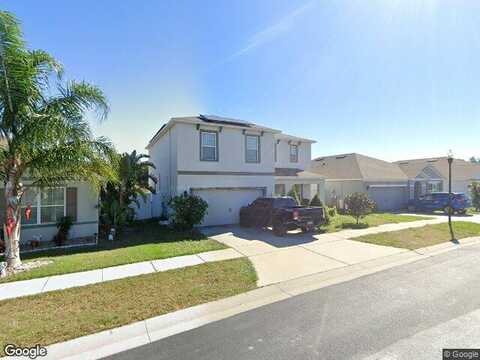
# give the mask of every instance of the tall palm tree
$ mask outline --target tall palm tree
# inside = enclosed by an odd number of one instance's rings
[[[25,190],[22,180],[25,176],[32,180],[32,184],[41,187],[58,185],[70,180],[87,180],[98,186],[106,178],[114,176],[109,159],[113,147],[106,138],[94,138],[84,115],[89,111],[94,111],[100,119],[106,118],[109,109],[106,98],[100,89],[85,82],[61,82],[63,68],[54,58],[43,50],[27,50],[19,22],[11,13],[0,11],[0,178],[5,188],[5,225],[4,223],[5,255],[7,267],[11,269],[21,266],[19,247],[21,224],[20,203]]]

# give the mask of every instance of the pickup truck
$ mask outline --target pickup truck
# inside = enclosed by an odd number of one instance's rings
[[[313,231],[315,227],[325,221],[325,216],[323,207],[317,207],[299,206],[293,198],[289,197],[264,197],[257,199],[249,205],[240,209],[240,225],[246,227],[272,227],[273,231],[276,236],[284,236],[287,231],[300,228],[304,232]]]

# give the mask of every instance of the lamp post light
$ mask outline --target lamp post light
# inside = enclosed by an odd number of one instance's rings
[[[451,221],[452,209],[452,172],[453,154],[452,150],[449,150],[448,153],[447,157],[449,173],[448,184],[449,197],[448,198],[448,223],[452,241],[455,241],[455,238],[453,230]]]

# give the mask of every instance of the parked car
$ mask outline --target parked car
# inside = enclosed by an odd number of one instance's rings
[[[442,210],[448,215],[449,197],[449,192],[435,192],[418,197],[418,199],[414,200],[411,204],[416,211],[425,211],[430,212]],[[463,214],[466,213],[467,209],[470,205],[469,201],[466,197],[464,193],[452,193],[452,200],[451,205],[454,213],[459,213]]]
[[[271,226],[275,235],[280,236],[284,236],[287,231],[300,228],[305,232],[313,231],[315,227],[325,221],[325,216],[323,207],[298,206],[297,202],[291,197],[266,197],[259,198],[249,205],[240,209],[240,225],[246,227],[267,227]]]

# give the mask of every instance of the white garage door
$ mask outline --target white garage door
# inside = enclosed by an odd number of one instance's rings
[[[202,224],[203,226],[235,224],[239,222],[239,211],[241,207],[249,204],[259,197],[263,196],[263,191],[260,189],[237,189],[225,188],[217,189],[200,189],[192,191],[194,194],[203,198],[208,204],[208,214],[206,215]]]
[[[378,210],[383,211],[399,210],[405,207],[407,202],[407,197],[406,188],[402,187],[371,187],[368,192],[369,197],[376,202]]]

